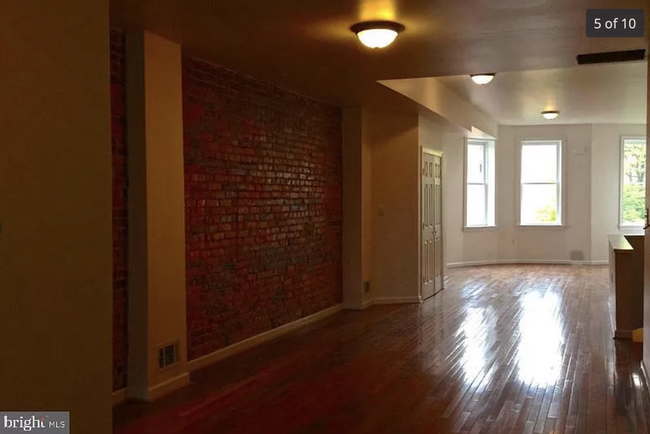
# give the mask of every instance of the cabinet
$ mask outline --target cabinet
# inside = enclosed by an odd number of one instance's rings
[[[633,329],[643,328],[643,289],[644,245],[644,235],[610,235],[608,239],[609,243],[609,276],[610,294],[609,301],[615,338],[631,339]]]

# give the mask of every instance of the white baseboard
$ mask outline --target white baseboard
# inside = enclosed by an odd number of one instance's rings
[[[269,341],[276,339],[285,335],[292,331],[325,318],[342,310],[342,305],[339,304],[298,320],[273,329],[211,353],[188,362],[188,370],[191,372],[202,368]]]
[[[382,297],[373,299],[373,304],[377,305],[394,304],[422,303],[421,296],[411,296],[407,297]]]
[[[150,402],[162,397],[163,396],[189,385],[190,381],[190,377],[188,372],[185,372],[175,377],[145,389],[127,388],[125,399],[131,399]]]
[[[188,371],[178,376],[149,388],[148,393],[148,400],[151,401],[155,400],[176,390],[184,387],[190,384],[190,377]]]
[[[364,301],[360,304],[348,305],[345,304],[341,307],[346,310],[365,310],[372,306],[374,303],[374,299]]]
[[[370,299],[372,300],[367,300],[363,302],[362,307],[363,311],[364,310],[374,305],[375,301],[374,299]]]
[[[586,261],[560,260],[533,260],[515,259],[513,260],[495,260],[475,261],[463,262],[447,263],[447,268],[454,268],[478,266],[491,265],[514,265],[518,264],[525,265],[582,265],[586,266],[591,265],[606,265],[610,262],[608,260]]]
[[[116,391],[113,391],[112,396],[112,400],[113,406],[119,405],[125,401],[126,401],[127,393],[127,388],[123,388]]]

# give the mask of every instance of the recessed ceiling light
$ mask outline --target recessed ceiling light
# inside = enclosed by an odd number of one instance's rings
[[[357,23],[350,28],[355,33],[359,39],[361,43],[370,48],[384,48],[394,42],[400,32],[401,32],[405,29],[403,25],[389,21],[369,21],[367,22]]]
[[[542,111],[541,113],[544,118],[548,120],[552,120],[556,119],[559,115],[559,111],[558,111],[552,110],[554,111]]]
[[[494,78],[496,74],[492,73],[487,73],[489,74],[475,74],[470,76],[471,78],[476,84],[483,85],[490,83]]]

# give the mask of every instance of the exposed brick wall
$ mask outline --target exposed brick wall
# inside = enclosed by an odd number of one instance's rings
[[[342,298],[341,255],[342,184],[341,175],[341,113],[338,109],[195,59],[184,56],[183,69],[187,300],[188,328],[188,358],[194,359],[229,345],[340,303]]]
[[[112,134],[113,180],[112,186],[113,196],[112,218],[113,226],[113,390],[118,390],[126,387],[127,352],[128,348],[127,335],[127,204],[126,200],[127,188],[127,176],[125,134],[124,67],[124,40],[123,35],[119,30],[111,29],[110,35],[111,97]]]

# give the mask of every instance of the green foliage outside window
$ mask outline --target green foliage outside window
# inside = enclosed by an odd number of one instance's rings
[[[540,223],[557,223],[557,213],[555,203],[552,205],[546,205],[540,208],[536,211],[536,215],[537,219]]]
[[[646,151],[645,140],[626,139],[624,143],[623,180],[622,205],[622,224],[643,224],[645,212],[645,187],[646,165]]]
[[[623,223],[643,223],[645,210],[645,185],[639,184],[630,184],[624,185],[623,196]]]

